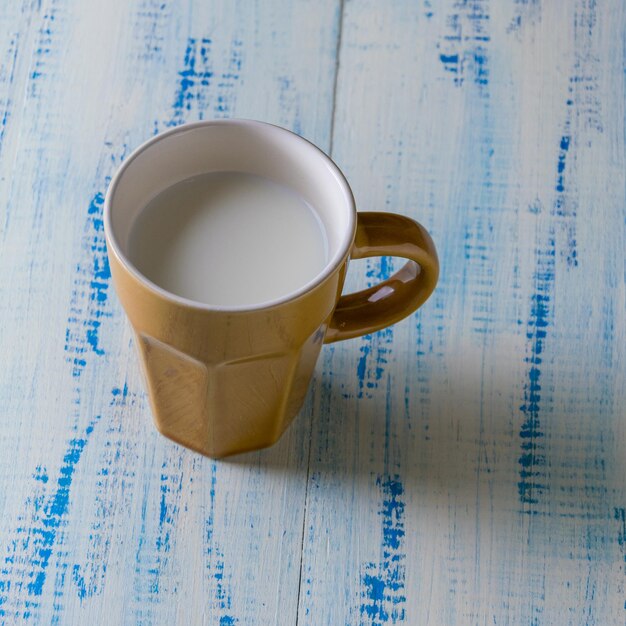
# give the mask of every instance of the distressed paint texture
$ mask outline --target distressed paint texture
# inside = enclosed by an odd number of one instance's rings
[[[300,602],[304,623],[500,624],[622,623],[625,585],[621,516],[624,498],[624,359],[618,347],[624,344],[624,152],[623,11],[617,4],[508,2],[379,3],[359,0],[345,3],[334,114],[333,156],[351,181],[360,210],[400,210],[429,226],[440,249],[442,272],[438,291],[417,316],[384,332],[325,350],[312,396],[315,409],[305,527]],[[397,263],[370,261],[352,264],[351,286],[378,279]],[[402,486],[390,497],[391,480]]]
[[[164,0],[96,3],[46,0],[7,4],[0,16],[0,345],[5,359],[0,384],[0,623],[220,624],[619,624],[626,620],[626,436],[625,149],[626,14],[621,3],[459,0],[381,3],[370,0],[175,3]],[[159,437],[152,425],[129,330],[113,291],[103,235],[102,203],[111,175],[134,146],[159,131],[190,121],[233,116],[262,119],[291,128],[329,151],[348,176],[361,210],[400,211],[429,227],[440,250],[441,284],[421,312],[388,330],[324,348],[302,413],[278,446],[217,464]],[[377,283],[400,265],[396,258],[352,263],[347,289]]]

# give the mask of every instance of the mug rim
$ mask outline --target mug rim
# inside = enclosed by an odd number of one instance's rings
[[[343,264],[350,251],[356,232],[356,207],[352,191],[343,173],[330,157],[311,141],[283,127],[266,122],[249,119],[227,119],[205,120],[182,124],[156,135],[145,141],[131,152],[114,174],[106,192],[103,213],[103,218],[107,247],[115,256],[125,270],[131,274],[134,278],[155,295],[183,306],[203,311],[220,312],[248,312],[269,309],[296,300],[321,284]],[[165,289],[152,281],[140,272],[120,247],[112,225],[111,211],[117,186],[131,163],[141,154],[169,136],[179,133],[213,125],[261,127],[280,134],[284,133],[290,135],[291,140],[304,142],[314,149],[316,155],[323,160],[340,187],[349,210],[348,225],[340,239],[338,251],[315,277],[297,289],[283,296],[255,304],[237,305],[217,305],[205,303],[178,295]]]

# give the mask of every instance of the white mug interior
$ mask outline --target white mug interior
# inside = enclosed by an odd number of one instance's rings
[[[315,146],[297,135],[275,125],[249,120],[216,120],[180,126],[152,138],[135,150],[118,170],[107,192],[104,217],[108,240],[121,262],[143,282],[169,298],[204,308],[251,309],[255,306],[221,307],[194,302],[167,292],[141,274],[129,259],[128,248],[132,226],[141,210],[157,195],[167,188],[188,178],[210,172],[228,171],[249,173],[264,177],[295,191],[315,209],[325,229],[328,246],[328,261],[323,271],[311,281],[293,292],[263,306],[270,306],[298,296],[325,279],[345,259],[353,239],[356,226],[356,213],[353,196],[344,176],[331,159]]]

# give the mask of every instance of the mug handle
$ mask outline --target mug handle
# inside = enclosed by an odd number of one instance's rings
[[[411,314],[428,299],[435,287],[439,273],[439,263],[434,243],[425,228],[410,218],[400,215],[381,212],[363,212],[357,214],[358,218],[355,239],[351,253],[351,260],[378,256],[394,256],[406,258],[408,262],[397,272],[388,279],[370,288],[340,297],[328,327],[324,343],[331,343],[360,336],[380,330],[397,322]]]

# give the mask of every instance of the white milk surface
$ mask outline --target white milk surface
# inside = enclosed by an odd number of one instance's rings
[[[295,291],[316,277],[325,267],[328,258],[326,234],[317,213],[296,192],[261,177],[240,172],[214,172],[190,178],[168,188],[155,197],[140,213],[131,230],[128,255],[139,271],[155,284],[174,294],[209,305],[234,306],[262,304]]]

